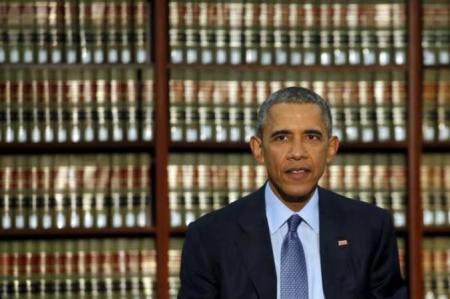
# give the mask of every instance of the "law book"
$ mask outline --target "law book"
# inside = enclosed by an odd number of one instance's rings
[[[31,105],[31,111],[29,112],[30,120],[30,125],[29,129],[30,133],[30,138],[32,142],[40,142],[44,140],[43,131],[42,133],[43,125],[43,121],[42,100],[43,94],[39,92],[39,85],[42,85],[38,81],[38,76],[40,77],[37,71],[32,71],[30,76],[26,78],[28,87],[26,92],[27,94],[28,101]]]
[[[244,118],[243,111],[242,101],[241,97],[239,93],[239,84],[235,78],[239,75],[231,72],[228,76],[226,83],[228,91],[228,97],[227,101],[229,108],[228,120],[229,126],[229,131],[228,133],[229,137],[229,141],[234,142],[243,141],[243,122]]]
[[[184,101],[185,105],[184,109],[185,131],[185,140],[188,142],[195,142],[199,140],[199,130],[198,99],[198,89],[199,83],[196,71],[187,70],[183,81],[184,85]]]
[[[108,81],[108,77],[107,70],[101,69],[96,70],[95,93],[95,106],[96,118],[95,118],[97,125],[95,135],[97,141],[102,141],[102,142],[110,140],[110,120],[108,116],[110,104],[109,103],[109,95],[107,89]]]
[[[7,8],[7,16],[5,21],[7,37],[7,61],[10,63],[19,63],[23,61],[21,61],[19,45],[20,29],[21,29],[20,22],[20,3],[16,2],[9,2]]]
[[[184,116],[185,118],[184,109],[185,104],[184,101],[184,82],[183,84],[184,75],[182,72],[174,70],[171,74],[171,79],[169,83],[169,89],[170,109],[169,107],[170,136],[172,141],[183,141],[185,137],[184,138],[185,127]]]
[[[111,169],[110,155],[97,155],[94,168],[95,168],[95,193],[94,216],[94,223],[95,227],[99,228],[103,228],[111,225],[110,220],[112,216],[109,211],[111,206],[111,191],[110,189]]]
[[[407,103],[407,99],[406,74],[402,72],[393,72],[391,84],[392,84],[392,105],[393,139],[399,142],[407,140],[406,139],[407,134],[406,129],[407,117],[408,117],[406,109]]]
[[[54,184],[53,192],[49,193],[48,201],[49,203],[49,228],[56,228],[60,229],[68,227],[79,227],[79,222],[80,212],[78,209],[80,202],[77,201],[76,190],[78,184],[77,179],[71,180],[69,183],[69,176],[75,172],[71,165],[75,157],[61,156],[63,155],[54,157],[52,166],[54,170],[47,169],[49,178],[47,183],[49,192],[52,188],[50,184],[52,180],[51,176],[53,171],[55,171]]]
[[[55,105],[56,115],[54,116],[57,128],[56,140],[60,143],[67,142],[69,139],[68,112],[65,98],[67,93],[65,73],[59,70],[52,73],[51,84],[51,89],[52,101]]]
[[[92,45],[93,35],[91,21],[91,11],[89,2],[85,0],[78,2],[78,15],[79,29],[77,32],[79,39],[79,44],[77,48],[74,44],[72,22],[71,10],[73,6],[67,2],[64,5],[64,11],[65,13],[64,18],[65,22],[64,27],[65,25],[64,31],[66,35],[65,46],[65,50],[66,60],[69,64],[79,60],[82,63],[91,63],[93,60],[93,49]],[[77,50],[79,50],[79,58],[77,58]]]
[[[125,175],[124,192],[126,193],[125,222],[125,227],[137,227],[137,218],[139,210],[139,204],[138,200],[139,192],[137,179],[139,158],[138,156],[130,154],[126,154],[124,158],[126,161],[125,170],[124,168]]]
[[[106,21],[107,17],[106,12],[106,3],[98,0],[94,0],[93,2],[88,4],[90,9],[91,24],[92,28],[91,34],[93,34],[92,45],[92,50],[93,58],[92,62],[97,63],[103,63],[107,62],[104,39],[103,35],[106,30]]]
[[[81,137],[80,137],[83,142],[90,142],[94,141],[95,137],[95,125],[94,121],[95,111],[95,103],[94,98],[95,86],[94,75],[91,71],[85,70],[81,71],[80,78],[80,115],[80,131]]]
[[[80,102],[81,94],[81,71],[71,70],[67,75],[65,85],[66,83],[68,93],[64,96],[68,97],[64,101],[66,105],[66,112],[68,115],[68,129],[69,141],[76,143],[82,141],[82,136],[80,120],[80,110],[81,106]]]
[[[199,73],[198,97],[198,101],[199,107],[198,106],[199,126],[199,141],[210,141],[214,140],[214,118],[212,101],[213,99],[214,83],[210,78],[209,74]]]
[[[390,171],[389,156],[384,154],[374,154],[374,168],[373,172],[374,178],[373,178],[375,193],[375,204],[380,207],[390,210],[391,209],[390,190],[390,181],[389,183]]]
[[[373,156],[369,154],[359,154],[356,159],[357,164],[354,166],[358,169],[354,172],[357,174],[354,178],[356,182],[358,189],[358,194],[357,198],[361,200],[366,202],[373,203],[374,201],[374,195],[373,172]]]
[[[422,200],[423,220],[424,225],[430,225],[434,224],[433,210],[432,207],[433,200],[430,187],[433,174],[432,160],[432,156],[427,155],[423,157],[423,162],[420,169],[421,187],[422,192],[421,196]]]
[[[139,0],[134,3],[135,7],[135,25],[134,29],[136,37],[135,45],[135,61],[138,63],[145,63],[149,61],[150,54],[150,47],[149,43],[150,39],[148,28],[149,21],[149,17],[151,13],[151,9],[149,3],[145,0]]]
[[[183,240],[178,238],[171,238],[170,242],[168,254],[169,284],[169,295],[171,298],[176,297],[180,286],[179,275],[180,271],[181,257],[182,248],[183,244]]]
[[[38,83],[36,97],[40,97],[43,107],[40,107],[41,111],[38,116],[40,129],[43,142],[52,142],[55,140],[56,130],[55,123],[52,118],[52,114],[54,114],[53,107],[51,99],[50,91],[51,89],[50,84],[50,80],[49,71],[43,70],[41,74],[42,78]]]
[[[106,53],[105,54],[107,63],[116,63],[120,62],[120,51],[119,34],[122,24],[119,13],[120,5],[122,1],[116,0],[118,1],[107,1],[105,9],[105,30],[104,34],[106,34],[105,48]]]
[[[20,11],[20,15],[18,16],[20,19],[20,32],[21,38],[19,42],[20,43],[19,47],[20,51],[20,61],[23,63],[34,63],[34,55],[33,34],[33,30],[35,26],[35,19],[34,8],[32,3],[30,0],[29,2],[25,1],[22,5]]]
[[[323,83],[324,87],[323,95],[330,101],[331,108],[330,108],[333,121],[333,135],[338,137],[341,140],[345,141],[345,115],[344,110],[343,95],[344,87],[337,74],[332,73],[328,78],[322,74],[318,74],[315,80]]]
[[[79,61],[78,55],[78,47],[76,43],[77,34],[75,24],[76,24],[74,20],[76,16],[74,13],[75,12],[76,4],[72,2],[64,2],[63,6],[64,24],[63,28],[64,40],[64,61],[67,63],[75,63]],[[85,57],[85,54],[82,56]]]
[[[393,214],[394,225],[397,227],[406,227],[406,209],[407,205],[406,180],[406,174],[405,159],[402,155],[398,154],[391,154],[389,158],[390,158],[390,178],[389,178],[391,202],[391,211]]]
[[[63,59],[63,50],[62,29],[62,22],[63,14],[60,13],[62,4],[57,2],[50,1],[48,4],[48,34],[49,38],[48,45],[48,53],[51,63],[61,63]]]
[[[344,111],[344,121],[346,141],[351,142],[357,141],[361,140],[361,128],[360,123],[361,117],[359,104],[357,76],[349,74],[346,79],[343,83],[344,87],[343,99]]]
[[[183,216],[181,194],[181,179],[183,174],[182,171],[181,166],[183,162],[182,156],[178,154],[171,154],[169,158],[168,173],[169,200],[170,219],[170,223],[172,227],[181,226],[183,223]]]
[[[87,155],[82,157],[76,158],[75,157],[71,163],[77,178],[76,187],[77,192],[80,194],[81,200],[81,207],[80,211],[81,225],[84,228],[90,228],[95,227],[95,174],[96,169],[94,165],[95,165],[95,156]]]
[[[422,127],[423,139],[426,141],[433,141],[436,139],[437,131],[436,124],[437,126],[437,109],[436,104],[438,87],[438,83],[437,72],[433,70],[425,71],[424,77],[423,88],[423,120]]]
[[[389,73],[383,72],[376,72],[374,80],[374,97],[376,108],[376,117],[377,139],[379,141],[388,141],[393,139],[392,124],[392,99],[390,78]]]
[[[376,118],[374,100],[374,83],[372,78],[372,74],[368,73],[362,73],[357,83],[358,85],[358,98],[360,107],[359,111],[360,115],[361,137],[361,141],[366,142],[372,142],[376,140],[376,127],[375,129]]]
[[[122,173],[122,167],[123,167],[120,155],[115,154],[111,158],[111,182],[110,180],[111,188],[110,192],[111,208],[111,227],[115,228],[124,227],[124,214],[123,205],[126,199],[124,196],[122,186],[123,188],[124,177]]]
[[[450,136],[450,76],[450,72],[446,70],[441,70],[438,75],[437,100],[437,122],[438,136],[438,140],[441,141],[449,140]]]
[[[303,59],[302,64],[307,65],[312,65],[320,63],[320,57],[318,57],[318,50],[320,46],[320,30],[304,30],[302,33],[302,49]]]
[[[136,191],[138,198],[138,202],[136,203],[137,211],[137,216],[136,214],[137,222],[137,226],[142,227],[147,227],[151,225],[152,221],[152,207],[153,203],[151,186],[152,186],[151,171],[150,167],[151,163],[151,157],[147,154],[141,154],[138,158],[138,162],[135,166],[136,169],[135,174],[137,182]]]
[[[132,47],[131,36],[133,28],[132,21],[133,10],[133,6],[131,2],[127,0],[117,2],[117,7],[117,32],[115,37],[117,45],[117,60],[124,64],[132,62]]]
[[[152,69],[147,68],[144,72],[144,90],[142,110],[142,118],[133,118],[133,114],[138,115],[137,89],[137,79],[135,73],[130,73],[127,77],[127,102],[132,104],[128,104],[129,110],[127,129],[128,138],[130,141],[134,141],[138,129],[138,122],[140,121],[143,129],[142,138],[145,141],[153,140],[154,132],[153,134],[154,111],[154,81],[153,79],[154,75]]]
[[[108,87],[109,87],[110,103],[110,107],[107,108],[111,113],[111,139],[116,142],[123,141],[125,137],[124,128],[124,121],[122,116],[121,118],[122,103],[123,99],[122,94],[122,89],[123,89],[121,80],[119,70],[113,68],[109,70]]]

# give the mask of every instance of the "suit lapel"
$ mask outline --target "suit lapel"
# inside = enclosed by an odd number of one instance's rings
[[[323,189],[319,188],[320,241],[320,247],[321,263],[323,287],[326,299],[337,298],[344,298],[342,293],[344,290],[343,282],[348,274],[349,252],[349,248],[350,244],[344,244],[349,241],[348,236],[344,231],[345,217],[339,207],[335,203],[336,200],[331,193]]]
[[[240,216],[239,221],[242,230],[236,243],[241,253],[251,279],[258,293],[259,298],[272,299],[276,299],[276,275],[269,230],[265,212],[264,190],[265,185],[255,193],[251,195],[245,208]]]

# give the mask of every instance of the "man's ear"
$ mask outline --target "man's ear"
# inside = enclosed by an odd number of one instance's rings
[[[327,156],[327,163],[331,163],[331,162],[335,156],[338,150],[339,146],[340,143],[338,138],[336,136],[332,136],[329,141]]]
[[[252,136],[250,142],[250,146],[253,156],[258,163],[263,164],[264,164],[264,159],[262,145],[262,139],[256,136]]]

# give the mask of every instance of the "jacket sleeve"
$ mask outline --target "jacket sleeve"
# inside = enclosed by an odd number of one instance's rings
[[[178,299],[212,299],[219,298],[219,285],[217,277],[214,273],[214,265],[211,258],[208,254],[204,242],[201,238],[198,227],[195,222],[189,226],[183,246],[181,261],[180,278],[180,290],[178,295]]]
[[[396,238],[395,231],[391,216],[387,213],[383,213],[383,224],[380,230],[380,235],[377,243],[377,249],[374,254],[371,266],[369,286],[370,288],[371,298],[376,298],[407,299],[407,291],[399,269],[399,262]]]

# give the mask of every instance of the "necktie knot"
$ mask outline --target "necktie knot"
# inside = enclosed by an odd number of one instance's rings
[[[295,232],[297,229],[302,220],[302,219],[299,215],[295,214],[294,214],[287,220],[288,228],[289,232]]]

